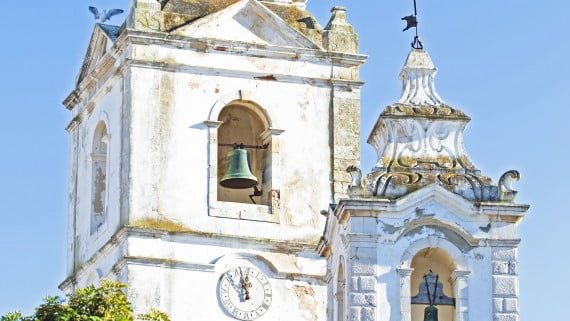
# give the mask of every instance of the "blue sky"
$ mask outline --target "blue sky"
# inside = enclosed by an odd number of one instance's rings
[[[473,119],[466,133],[466,148],[472,159],[484,173],[496,179],[508,169],[519,169],[524,178],[516,187],[520,192],[519,201],[533,206],[521,224],[520,279],[522,320],[560,320],[566,316],[567,293],[570,283],[565,271],[570,264],[570,212],[564,202],[570,193],[568,173],[570,166],[570,54],[570,23],[566,15],[570,10],[570,0],[514,1],[418,0],[422,39],[439,70],[436,85],[444,100],[467,113]],[[3,124],[0,128],[0,145],[3,151],[0,161],[0,315],[11,310],[31,311],[46,294],[58,294],[57,285],[65,278],[67,206],[68,147],[69,137],[64,130],[70,115],[60,103],[71,90],[83,59],[94,21],[86,8],[90,5],[128,9],[130,0],[74,1],[9,1],[4,3],[3,16],[0,20],[0,36],[2,40],[0,90]],[[361,52],[370,56],[360,75],[366,83],[362,93],[362,164],[366,172],[375,162],[373,149],[364,142],[380,112],[399,97],[400,85],[397,76],[408,52],[413,33],[402,33],[403,23],[400,18],[413,12],[412,0],[352,0],[348,1],[309,0],[309,9],[324,26],[327,22],[332,5],[343,5],[349,8],[348,15],[360,36]],[[120,24],[126,15],[114,17],[111,22]]]

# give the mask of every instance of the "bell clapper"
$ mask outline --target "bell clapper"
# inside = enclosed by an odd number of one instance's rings
[[[253,204],[257,204],[254,199],[253,197],[259,197],[263,195],[263,190],[258,189],[258,187],[257,186],[253,186],[253,194],[249,195],[249,197],[251,201]]]

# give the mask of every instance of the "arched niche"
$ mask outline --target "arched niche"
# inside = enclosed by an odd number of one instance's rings
[[[100,121],[97,125],[94,131],[93,136],[91,156],[92,169],[91,186],[91,206],[90,229],[90,234],[94,234],[96,232],[106,223],[107,217],[107,174],[109,142],[109,137],[106,125],[104,121]]]

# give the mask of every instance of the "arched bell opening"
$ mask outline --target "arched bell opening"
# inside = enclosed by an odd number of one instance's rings
[[[438,248],[427,248],[420,251],[414,256],[411,266],[413,270],[410,281],[411,293],[411,321],[455,321],[455,296],[453,282],[453,278],[454,272],[457,268],[452,256],[445,250]],[[433,316],[435,310],[437,313],[437,317]],[[425,309],[431,306],[432,308],[428,311]]]
[[[256,106],[243,102],[234,102],[223,108],[218,119],[222,123],[218,130],[218,156],[217,201],[269,205],[269,199],[267,193],[270,189],[270,176],[267,169],[270,156],[268,149],[271,144],[262,135],[269,127],[269,123],[265,116]],[[228,184],[228,177],[235,174],[244,178],[241,183]]]

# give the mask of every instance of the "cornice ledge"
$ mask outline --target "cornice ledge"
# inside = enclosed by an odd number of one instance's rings
[[[168,268],[188,270],[208,272],[215,272],[215,264],[207,264],[191,262],[181,261],[172,259],[149,257],[126,256],[121,260],[125,260],[125,264],[130,264],[147,266],[158,267],[164,267]]]
[[[356,66],[363,64],[369,57],[365,55],[335,52],[330,52],[319,49],[300,48],[294,47],[255,44],[244,42],[215,39],[194,38],[185,36],[173,35],[163,32],[140,31],[132,29],[127,29],[125,33],[128,38],[135,44],[156,44],[158,43],[170,45],[177,48],[182,48],[193,49],[203,51],[215,52],[246,53],[257,56],[278,57],[294,59],[296,60],[303,59],[311,60],[313,58],[324,59],[341,65]]]
[[[255,79],[262,79],[269,76],[268,73],[230,69],[225,69],[201,66],[190,65],[168,62],[161,62],[149,60],[133,59],[127,59],[126,62],[129,66],[133,66],[143,68],[150,68],[182,72],[212,74],[225,76],[244,77],[249,77]],[[352,80],[333,78],[322,78],[310,77],[299,75],[291,75],[274,73],[270,75],[272,81],[295,83],[304,83],[308,81],[325,86],[330,86],[331,83],[340,86],[350,86],[359,88],[363,86],[365,82],[358,80]]]
[[[127,228],[123,227],[113,234],[109,240],[101,247],[86,261],[75,271],[71,274],[62,282],[58,286],[59,289],[62,290],[67,287],[72,283],[76,282],[79,275],[85,272],[89,266],[90,266],[100,258],[103,256],[103,253],[109,251],[111,248],[119,246],[126,241],[127,236]]]
[[[349,233],[346,235],[350,238],[351,242],[355,242],[364,243],[366,242],[377,243],[381,236],[378,234],[374,234],[354,233]]]
[[[192,230],[178,232],[162,230],[156,230],[129,226],[126,228],[128,233],[128,237],[133,236],[151,237],[155,238],[160,237],[160,238],[169,237],[194,237],[210,239],[221,239],[246,241],[266,243],[272,246],[281,247],[285,246],[292,251],[314,251],[316,243],[311,243],[296,241],[287,241],[268,239],[249,237],[241,237],[228,235],[224,234],[195,231],[190,231]]]
[[[102,78],[109,72],[119,59],[127,43],[127,37],[124,32],[121,32],[120,36],[114,43],[112,47],[99,62],[98,68],[95,68],[78,83],[75,85],[75,89],[64,99],[63,104],[68,110],[74,109],[84,91]],[[121,74],[125,64],[123,61],[117,69]]]
[[[525,216],[525,214],[529,209],[531,205],[523,204],[516,204],[504,202],[481,202],[476,205],[478,209],[478,214],[484,215],[495,216],[513,216],[521,218]]]
[[[486,242],[488,246],[495,247],[517,247],[521,244],[521,239],[505,239],[501,240],[497,239],[487,239]]]

